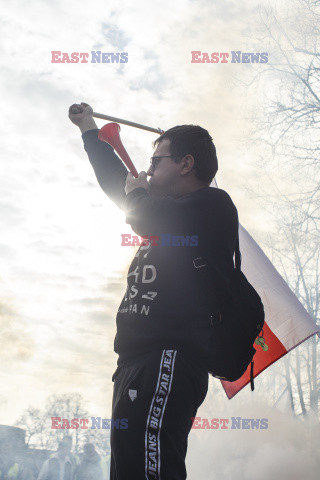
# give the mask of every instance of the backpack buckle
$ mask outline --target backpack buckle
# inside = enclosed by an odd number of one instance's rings
[[[202,262],[204,262],[204,261],[202,257],[198,257],[198,258],[193,259],[193,264],[195,268],[200,268],[206,266],[206,264]]]

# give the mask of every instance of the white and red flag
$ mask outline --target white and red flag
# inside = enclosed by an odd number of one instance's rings
[[[320,330],[303,306],[259,246],[244,228],[240,225],[239,232],[240,251],[242,259],[241,266],[242,271],[261,297],[265,312],[265,323],[263,329],[263,337],[268,348],[264,350],[259,345],[255,345],[256,351],[254,358],[254,378],[273,363],[294,348],[316,333],[320,338]],[[240,390],[250,382],[250,366],[238,381],[231,382],[220,380],[229,399],[236,395]]]

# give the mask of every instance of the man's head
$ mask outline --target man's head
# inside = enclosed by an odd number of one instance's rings
[[[83,450],[85,455],[89,457],[95,455],[96,453],[96,452],[95,448],[93,444],[88,443],[84,445]]]
[[[172,128],[163,133],[154,143],[155,150],[152,163],[147,173],[151,177],[149,181],[151,193],[155,195],[169,195],[176,197],[189,193],[203,187],[209,186],[215,175],[218,169],[218,164],[215,147],[207,130],[195,125],[180,125]]]

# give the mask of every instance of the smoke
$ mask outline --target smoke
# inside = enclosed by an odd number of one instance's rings
[[[212,411],[214,406],[207,401],[199,409],[197,416],[204,418],[226,418],[230,420],[228,429],[192,429],[190,433],[187,460],[187,468],[188,476],[191,480],[200,478],[226,480],[236,479],[243,480],[267,480],[271,478],[285,480],[318,479],[320,456],[319,452],[320,428],[319,421],[315,418],[309,417],[308,421],[303,421],[277,409],[265,406],[262,400],[258,398],[249,405],[240,405],[241,400],[224,401],[224,405],[219,404],[213,416]],[[268,419],[268,429],[232,429],[232,417],[241,417],[241,419]]]

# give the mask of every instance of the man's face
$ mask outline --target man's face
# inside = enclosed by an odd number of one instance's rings
[[[172,157],[167,157],[171,155],[170,148],[170,139],[163,139],[158,145],[152,157],[159,157],[155,159],[156,167],[151,165],[146,174],[151,177],[149,181],[151,194],[159,196],[166,195],[175,196],[175,194],[177,183],[180,179],[180,173],[181,167],[178,162],[177,164]]]

